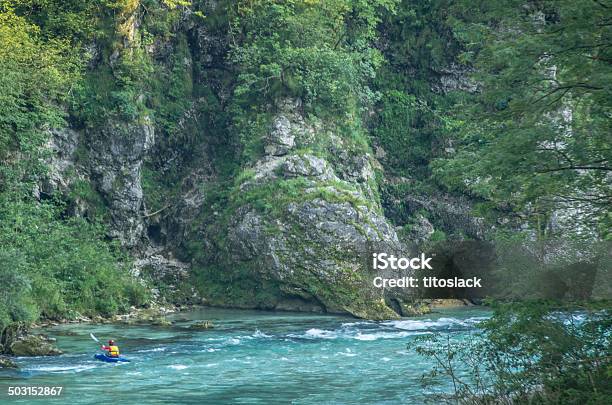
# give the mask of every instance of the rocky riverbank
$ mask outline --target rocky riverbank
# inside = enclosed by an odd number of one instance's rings
[[[43,320],[32,324],[22,323],[15,323],[5,328],[0,335],[0,368],[18,368],[17,364],[9,357],[16,356],[51,356],[63,354],[55,345],[56,340],[40,332],[43,328],[62,324],[71,323],[77,324],[82,323],[102,324],[113,323],[136,324],[146,324],[154,326],[169,326],[173,323],[166,319],[166,315],[183,310],[194,309],[190,307],[169,306],[154,306],[147,308],[138,308],[132,307],[129,313],[116,315],[110,317],[96,316],[92,317],[78,316],[73,319],[51,320]]]
[[[0,354],[14,356],[46,356],[62,354],[62,351],[55,347],[55,339],[46,336],[42,334],[38,334],[32,333],[31,326],[24,323],[15,323],[5,328],[0,335]],[[9,359],[5,357],[0,362],[0,368],[15,368],[16,364]]]

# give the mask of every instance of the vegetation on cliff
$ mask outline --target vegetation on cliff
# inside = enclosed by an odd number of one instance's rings
[[[42,317],[54,319],[96,314],[113,314],[145,301],[144,288],[131,278],[126,271],[127,259],[117,246],[104,241],[104,226],[95,219],[74,218],[69,215],[70,202],[67,195],[48,195],[41,187],[40,182],[49,171],[46,163],[51,151],[46,147],[51,131],[60,130],[67,125],[65,108],[82,81],[84,63],[79,35],[85,35],[87,25],[83,16],[62,13],[50,15],[42,13],[28,19],[23,16],[33,4],[26,2],[0,2],[0,88],[0,283],[2,287],[0,298],[0,330],[14,321],[32,321]],[[41,28],[40,18],[53,20]]]

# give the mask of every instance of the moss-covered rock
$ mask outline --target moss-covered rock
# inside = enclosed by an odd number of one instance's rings
[[[203,266],[209,269],[199,282],[210,304],[237,307],[252,307],[269,309],[302,310],[347,314],[370,319],[394,319],[399,315],[385,303],[385,290],[373,288],[372,277],[365,257],[371,244],[385,245],[396,251],[401,247],[394,229],[384,218],[377,195],[372,156],[363,148],[354,144],[351,139],[335,134],[332,126],[326,127],[319,121],[306,119],[299,113],[299,102],[282,101],[277,105],[278,111],[272,118],[269,133],[262,138],[273,146],[264,148],[264,154],[243,169],[249,175],[240,176],[223,213],[209,230],[211,251],[221,251],[214,258],[206,257]]]
[[[0,356],[0,369],[14,369],[18,368],[18,366],[15,362],[10,359],[6,357]]]
[[[205,320],[203,321],[198,321],[194,323],[189,326],[190,329],[199,330],[205,330],[214,328],[214,326],[211,321]]]
[[[162,317],[157,317],[159,318],[155,318],[150,321],[150,325],[155,326],[160,326],[164,327],[171,326],[172,324],[172,322]]]
[[[9,347],[8,352],[13,355],[18,356],[42,356],[59,355],[63,353],[63,352],[54,346],[49,339],[39,335],[28,335],[13,342]]]
[[[133,325],[140,324],[156,326],[171,326],[172,322],[165,317],[167,313],[173,312],[174,310],[157,306],[152,306],[154,307],[143,309],[135,310],[129,314],[116,316],[113,321]]]

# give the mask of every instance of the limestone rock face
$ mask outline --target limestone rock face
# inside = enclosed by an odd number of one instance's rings
[[[470,71],[456,64],[452,64],[448,67],[438,69],[437,74],[439,81],[432,86],[432,90],[442,93],[459,90],[465,91],[471,93],[478,91],[478,84],[470,79]]]
[[[463,234],[475,239],[482,239],[488,229],[483,220],[473,214],[473,202],[466,198],[458,197],[440,192],[433,194],[418,193],[413,194],[407,194],[399,198],[391,195],[386,200],[386,215],[397,223],[410,222],[412,230],[406,235],[411,243],[420,243],[428,240],[435,230],[441,230],[449,234]],[[409,185],[411,179],[401,178],[387,178],[386,181],[391,184],[403,183]],[[427,218],[420,214],[421,211],[425,211],[429,214]],[[411,218],[406,218],[407,214]]]
[[[48,172],[46,177],[41,184],[41,191],[48,194],[52,194],[57,191],[62,191],[67,189],[75,178],[74,173],[70,173],[71,170],[76,171],[75,166],[75,154],[79,141],[79,136],[78,132],[68,128],[60,130],[52,130],[47,143],[47,147],[51,153],[48,163]]]
[[[410,233],[411,240],[417,243],[422,243],[428,241],[435,230],[434,227],[429,220],[420,214],[416,216],[412,229]]]
[[[295,137],[291,129],[291,123],[287,117],[283,115],[279,115],[274,119],[273,128],[269,134],[265,148],[265,152],[270,155],[279,156],[286,154],[295,144]]]
[[[385,302],[384,291],[372,286],[373,275],[369,269],[365,258],[370,244],[386,244],[398,250],[400,246],[395,230],[384,218],[379,203],[373,197],[373,158],[365,151],[344,147],[342,139],[320,125],[309,123],[296,111],[299,104],[288,101],[282,104],[279,113],[273,118],[271,127],[266,139],[265,155],[248,168],[251,173],[238,187],[243,194],[258,193],[257,200],[234,207],[227,227],[225,267],[230,274],[240,268],[240,275],[256,282],[255,293],[251,301],[247,297],[241,305],[267,308],[318,311],[349,314],[369,319],[387,319],[399,316]],[[314,142],[333,137],[332,147],[322,150],[312,147]],[[262,210],[256,206],[263,201],[267,206]],[[269,190],[269,195],[261,194],[262,190]],[[336,149],[342,149],[343,155],[339,156]]]
[[[154,132],[153,127],[145,118],[142,123],[135,123],[109,122],[106,127],[100,128],[95,132],[88,134],[90,153],[90,165],[91,175],[96,184],[98,189],[109,205],[111,216],[111,236],[116,237],[127,247],[132,247],[136,246],[143,234],[144,228],[141,211],[143,196],[141,181],[141,169],[144,157],[154,141]]]

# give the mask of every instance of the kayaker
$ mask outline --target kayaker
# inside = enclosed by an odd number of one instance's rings
[[[115,344],[114,340],[109,340],[108,342],[108,346],[104,345],[101,346],[102,350],[104,350],[108,352],[108,356],[111,357],[119,357],[119,349],[117,345]]]

